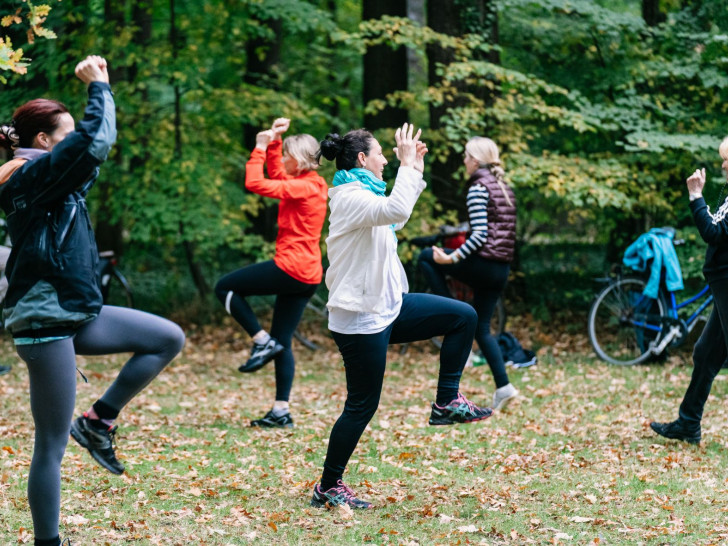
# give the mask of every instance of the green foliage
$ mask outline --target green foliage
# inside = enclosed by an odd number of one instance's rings
[[[519,198],[519,235],[525,242],[551,238],[598,242],[615,251],[653,225],[689,226],[692,222],[685,201],[684,179],[696,166],[707,166],[709,174],[708,200],[718,195],[717,144],[724,135],[728,100],[728,18],[721,0],[660,3],[668,19],[657,27],[646,25],[636,2],[599,0],[497,0],[499,43],[490,43],[483,30],[493,11],[477,26],[473,2],[457,0],[464,33],[450,37],[407,18],[386,16],[362,23],[360,2],[311,0],[175,1],[175,40],[171,39],[170,3],[154,1],[149,36],[143,36],[139,12],[146,3],[63,1],[48,12],[30,3],[14,2],[24,9],[22,24],[41,37],[53,28],[59,38],[14,49],[18,36],[0,42],[0,61],[23,69],[24,55],[33,56],[34,75],[6,85],[0,105],[0,118],[8,119],[14,107],[31,96],[50,96],[65,101],[78,116],[86,100],[80,83],[72,78],[73,65],[90,52],[108,57],[118,109],[119,138],[91,200],[123,225],[128,244],[157,245],[169,260],[179,246],[192,244],[205,268],[215,268],[220,247],[231,249],[245,261],[271,256],[273,202],[244,192],[244,165],[249,153],[244,131],[263,129],[278,115],[293,118],[292,133],[308,132],[318,138],[333,130],[341,132],[360,125],[363,112],[375,113],[387,106],[405,107],[416,124],[424,128],[431,164],[462,153],[465,141],[473,135],[489,135],[499,144],[510,180]],[[413,72],[408,88],[362,105],[361,56],[368,47],[382,44],[410,50],[413,61],[425,64],[428,46],[441,46],[452,53],[453,61],[436,66],[435,80],[428,84],[421,72]],[[452,204],[464,193],[464,172],[453,172],[447,195],[424,194],[403,236],[410,237],[456,220]],[[281,57],[264,73],[250,77],[249,60],[263,61],[277,47]],[[448,105],[437,130],[431,130],[430,106]],[[320,172],[330,180],[334,165],[326,163]],[[391,134],[380,135],[388,150]]]
[[[43,26],[51,9],[48,4],[35,5],[28,0],[10,2],[15,9],[8,14],[5,10],[12,6],[6,5],[0,13],[0,26],[4,28],[16,26],[28,26],[23,35],[29,45],[34,43],[36,37],[55,39],[57,35],[52,30]],[[26,74],[30,59],[24,57],[24,52],[22,48],[14,47],[11,38],[7,36],[0,36],[0,71],[9,71],[21,75]],[[0,74],[0,83],[7,83],[7,78]]]

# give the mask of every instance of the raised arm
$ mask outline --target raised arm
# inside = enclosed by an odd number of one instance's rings
[[[268,145],[266,152],[266,164],[268,175],[271,179],[283,180],[292,178],[285,170],[283,165],[281,156],[282,152],[282,135],[287,131],[290,126],[290,120],[287,118],[278,118],[273,122],[270,130],[272,134],[272,139]]]
[[[686,181],[690,197],[690,208],[693,215],[696,226],[701,236],[706,243],[716,246],[728,242],[728,205],[724,202],[714,214],[710,213],[702,195],[702,191],[705,184],[705,169],[697,169]]]
[[[76,76],[87,84],[89,99],[83,119],[79,122],[77,128],[53,148],[47,156],[38,160],[40,168],[40,162],[49,161],[51,176],[44,178],[44,186],[37,188],[33,203],[51,202],[84,186],[96,173],[98,166],[105,161],[116,138],[115,107],[109,81],[106,60],[97,56],[90,56],[76,66]]]

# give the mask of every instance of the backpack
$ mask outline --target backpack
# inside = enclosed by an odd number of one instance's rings
[[[515,368],[523,368],[535,365],[537,364],[537,358],[535,352],[523,348],[517,339],[510,332],[502,332],[496,336],[496,340],[503,356],[504,361],[507,366],[511,366]]]

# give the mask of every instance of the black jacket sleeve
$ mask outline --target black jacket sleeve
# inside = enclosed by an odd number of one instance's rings
[[[719,214],[711,215],[703,197],[690,201],[689,205],[697,228],[704,241],[710,245],[717,246],[728,242],[728,217],[723,214]]]
[[[55,146],[51,152],[38,160],[31,166],[32,170],[38,169],[40,176],[36,177],[29,171],[30,178],[35,180],[38,185],[35,189],[32,202],[38,204],[52,202],[80,188],[88,181],[96,175],[98,166],[105,161],[116,138],[115,107],[109,83],[93,82],[88,87],[89,100],[84,117],[78,124],[76,130]]]

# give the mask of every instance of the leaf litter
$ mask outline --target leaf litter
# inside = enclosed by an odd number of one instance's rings
[[[672,355],[665,363],[624,369],[611,367],[593,359],[584,336],[530,327],[526,321],[513,320],[510,328],[526,347],[540,343],[538,367],[510,371],[511,379],[524,396],[511,407],[482,423],[456,427],[429,427],[426,423],[436,384],[437,356],[427,343],[410,344],[405,354],[392,347],[380,407],[353,456],[344,480],[360,495],[378,507],[364,513],[346,508],[324,511],[308,507],[312,488],[319,478],[331,426],[343,408],[345,390],[342,363],[334,345],[325,335],[316,341],[325,349],[314,353],[296,346],[297,372],[292,401],[295,430],[256,430],[248,422],[268,410],[275,390],[271,365],[247,377],[235,371],[247,354],[247,343],[232,327],[192,331],[183,354],[121,414],[117,451],[129,470],[119,478],[106,473],[71,441],[63,465],[62,534],[81,544],[303,544],[311,542],[401,544],[653,544],[719,544],[728,542],[728,470],[728,415],[725,374],[717,378],[706,411],[703,445],[689,446],[656,438],[647,427],[651,419],[673,419],[692,370],[684,355]],[[7,338],[0,347],[0,356],[14,367],[11,374],[0,379],[0,542],[33,543],[25,490],[32,449],[32,421],[28,419],[27,373]],[[77,409],[84,410],[116,375],[123,357],[85,357],[82,364],[92,383],[79,383]],[[487,367],[465,370],[461,389],[472,401],[487,403],[494,386]]]

